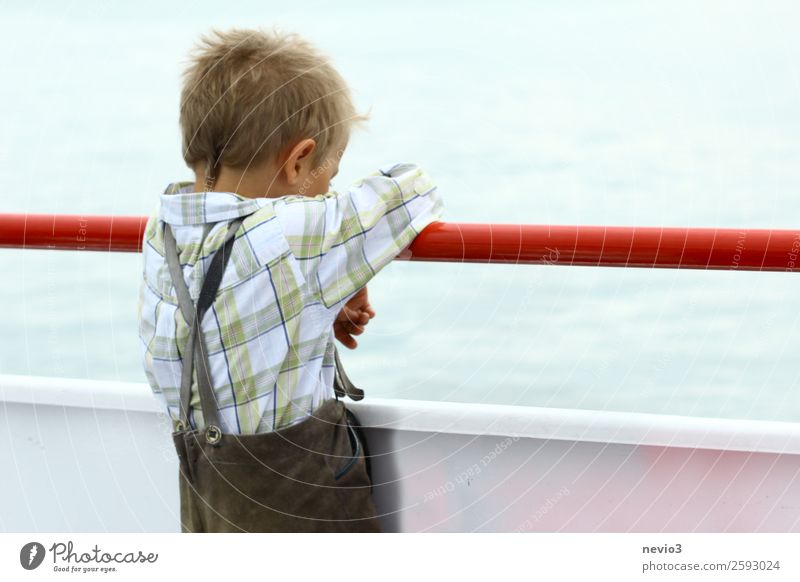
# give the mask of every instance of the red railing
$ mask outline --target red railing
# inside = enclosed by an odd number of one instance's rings
[[[745,270],[797,272],[800,267],[800,230],[633,227],[471,224],[438,222],[425,229],[399,258],[409,260],[463,262],[634,267]],[[0,247],[11,248],[139,252],[147,217],[10,214],[0,214]]]

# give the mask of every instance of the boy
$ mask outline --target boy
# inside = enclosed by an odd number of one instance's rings
[[[185,73],[180,108],[184,160],[195,173],[195,181],[171,184],[161,196],[158,212],[148,220],[143,248],[144,275],[140,290],[139,327],[146,378],[174,423],[173,441],[178,452],[182,531],[379,531],[362,443],[340,396],[361,397],[363,393],[349,383],[339,361],[333,337],[351,349],[374,314],[365,285],[429,224],[441,217],[443,204],[427,175],[411,164],[387,165],[340,193],[328,190],[354,123],[360,122],[344,80],[312,46],[295,35],[236,29],[204,36]]]

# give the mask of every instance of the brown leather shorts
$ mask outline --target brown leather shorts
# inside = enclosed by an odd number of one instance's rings
[[[380,528],[371,496],[371,486],[363,442],[349,418],[344,403],[336,399],[329,399],[308,419],[277,431],[247,435],[223,434],[218,443],[210,444],[202,431],[192,430],[172,433],[180,463],[181,532],[379,532]]]

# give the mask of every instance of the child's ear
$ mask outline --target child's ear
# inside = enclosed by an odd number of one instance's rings
[[[291,148],[283,167],[286,178],[288,184],[294,186],[299,182],[302,176],[311,171],[311,166],[313,158],[313,154],[316,148],[316,142],[312,139],[308,138],[300,141]]]

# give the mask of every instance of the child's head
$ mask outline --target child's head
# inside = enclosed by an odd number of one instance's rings
[[[180,107],[180,122],[183,139],[183,155],[188,166],[205,179],[207,187],[225,181],[238,180],[239,186],[267,180],[258,196],[300,193],[311,195],[325,192],[348,140],[351,126],[365,117],[356,113],[346,83],[324,56],[311,45],[296,35],[245,29],[233,29],[224,32],[214,31],[201,39],[185,72]]]

